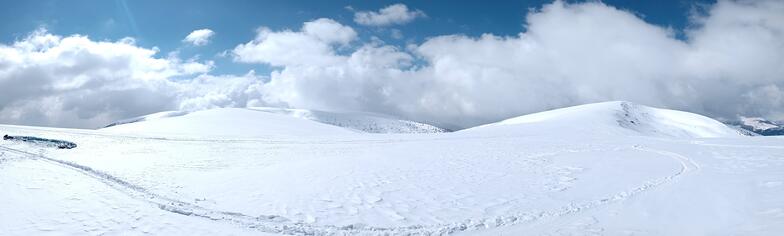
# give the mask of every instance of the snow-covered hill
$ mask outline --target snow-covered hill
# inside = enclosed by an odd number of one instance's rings
[[[322,123],[343,127],[369,133],[440,133],[447,132],[447,130],[430,125],[412,121],[399,119],[389,116],[379,114],[359,112],[330,112],[299,109],[271,108],[263,107],[255,107],[250,109],[278,114],[282,114],[294,117],[307,119]]]
[[[616,135],[631,135],[686,138],[734,137],[743,135],[737,130],[729,127],[718,121],[697,114],[673,110],[654,108],[629,102],[615,101],[609,102],[590,104],[564,108],[521,116],[494,123],[465,130],[460,132],[493,132],[535,135],[605,134]]]
[[[130,118],[116,121],[103,127],[104,128],[120,125],[141,122],[145,121],[156,120],[171,117],[175,117],[185,115],[189,113],[185,111],[163,111],[165,112],[160,112],[146,115],[137,117]]]
[[[277,113],[246,109],[218,109],[109,127],[101,130],[63,129],[0,125],[2,134],[68,141],[79,145],[73,149],[60,149],[16,139],[0,140],[0,234],[5,235],[103,235],[257,235],[280,234],[309,235],[658,235],[777,235],[784,231],[784,137],[742,136],[710,119],[690,113],[650,108],[621,101],[573,107],[524,116],[459,132],[427,134],[370,134]]]
[[[758,134],[767,136],[784,135],[784,126],[767,120],[763,118],[757,117],[741,117],[741,118],[738,124],[741,128],[754,132]]]
[[[241,108],[219,108],[188,113],[155,113],[160,115],[145,116],[135,122],[110,126],[100,130],[115,133],[138,134],[166,134],[207,136],[238,137],[290,136],[317,135],[343,135],[357,133],[350,130],[335,126],[320,123],[304,119],[299,119],[283,115]],[[168,114],[178,114],[173,116]]]
[[[292,128],[293,135],[303,134],[304,129],[297,124],[291,127],[281,126],[279,122],[287,117],[297,119],[311,121],[361,132],[372,133],[442,133],[448,131],[431,125],[396,118],[378,114],[354,112],[330,112],[295,109],[255,107],[253,108],[227,108],[198,111],[191,113],[180,111],[174,111],[162,112],[118,121],[106,126],[103,130],[136,132],[140,130],[159,133],[198,134],[211,135],[236,135],[241,133],[245,136],[252,136],[278,134],[287,135],[288,128]],[[296,123],[310,123],[312,122],[292,121]],[[210,127],[192,129],[191,127]],[[176,118],[181,116],[188,116],[184,118]],[[271,125],[276,127],[267,127]]]

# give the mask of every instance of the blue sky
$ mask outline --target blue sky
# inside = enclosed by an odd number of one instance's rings
[[[244,73],[251,69],[268,73],[269,67],[257,64],[232,63],[230,58],[214,57],[219,53],[232,48],[253,38],[257,27],[264,26],[275,30],[300,28],[303,22],[319,18],[330,18],[354,28],[361,38],[378,37],[390,44],[402,46],[407,43],[420,43],[429,37],[453,34],[476,36],[486,33],[504,36],[513,36],[524,30],[525,16],[530,8],[539,8],[544,4],[553,2],[548,0],[518,1],[501,0],[490,3],[482,1],[452,1],[444,0],[422,1],[321,1],[282,0],[264,1],[242,0],[225,1],[209,0],[174,0],[168,1],[146,0],[43,0],[39,1],[5,1],[0,9],[0,42],[9,43],[24,37],[37,28],[45,27],[49,32],[60,35],[82,34],[94,40],[116,40],[126,37],[134,37],[138,45],[149,48],[158,47],[163,55],[176,50],[185,58],[197,55],[202,59],[213,59],[216,63],[215,73]],[[633,12],[649,23],[672,28],[679,32],[688,26],[688,15],[696,6],[712,4],[711,0],[688,1],[683,0],[648,1],[606,0],[606,4]],[[353,22],[354,12],[345,7],[349,6],[356,11],[368,11],[375,10],[401,2],[410,8],[424,11],[427,17],[408,24],[391,27],[401,31],[405,37],[398,39],[391,38],[387,27],[362,27]],[[205,47],[193,47],[181,41],[192,30],[208,28],[217,33]],[[581,1],[567,1],[572,3]]]

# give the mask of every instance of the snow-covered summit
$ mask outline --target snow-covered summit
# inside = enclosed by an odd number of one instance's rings
[[[750,127],[756,130],[763,130],[775,128],[779,128],[780,126],[774,123],[763,118],[757,117],[741,117],[741,120],[742,124]]]
[[[118,133],[170,134],[189,135],[251,137],[277,135],[296,136],[329,135],[355,134],[356,132],[343,128],[303,119],[299,119],[283,115],[241,108],[219,108],[175,115],[170,115],[176,113],[162,113],[155,115],[145,116],[133,122],[110,126],[100,130]]]
[[[373,133],[437,133],[446,132],[446,130],[430,125],[377,114],[356,112],[348,113],[329,112],[298,109],[255,107],[253,108],[223,108],[192,112],[174,111],[161,112],[143,116],[118,121],[106,126],[103,130],[118,132],[132,132],[147,131],[155,133],[169,133],[180,134],[256,136],[261,135],[304,135],[308,134],[325,135],[362,132]]]
[[[160,112],[131,118],[119,120],[105,126],[102,128],[106,128],[114,126],[126,124],[139,122],[151,120],[155,120],[164,118],[180,116],[188,114],[188,112],[184,111],[163,111],[165,112]]]
[[[607,102],[588,104],[558,109],[511,118],[506,120],[465,130],[464,132],[480,132],[489,131],[496,132],[504,130],[521,134],[541,135],[546,134],[564,134],[564,132],[572,134],[597,134],[654,136],[671,137],[694,137],[698,138],[713,137],[730,137],[741,136],[741,133],[713,119],[693,113],[666,109],[655,108],[624,101]]]
[[[760,117],[740,117],[739,126],[744,129],[749,130],[758,134],[767,136],[772,135],[784,135],[784,126],[765,119]]]
[[[374,113],[358,112],[330,112],[313,110],[280,108],[258,107],[248,108],[250,109],[279,114],[316,121],[322,123],[343,127],[369,133],[440,133],[447,132],[447,130],[427,124],[406,120],[398,119],[394,117]]]

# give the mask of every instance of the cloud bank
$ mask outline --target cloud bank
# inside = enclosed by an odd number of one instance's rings
[[[355,13],[354,17],[354,21],[360,25],[373,26],[379,26],[400,25],[408,23],[417,18],[425,17],[426,15],[422,10],[409,10],[407,6],[403,4],[394,4],[376,11],[360,11]]]
[[[529,13],[526,19],[527,30],[514,37],[501,37],[489,34],[476,38],[459,35],[446,35],[432,38],[419,45],[411,45],[408,52],[392,46],[367,43],[350,53],[339,54],[334,46],[323,44],[306,54],[309,58],[287,58],[291,62],[305,61],[309,63],[277,63],[273,61],[256,61],[283,67],[270,75],[270,82],[263,86],[264,101],[293,107],[330,110],[359,110],[394,114],[421,121],[456,127],[468,127],[514,116],[572,105],[610,100],[627,100],[650,105],[692,111],[720,118],[732,119],[741,114],[782,118],[784,107],[784,17],[784,3],[780,1],[757,1],[749,2],[721,1],[700,15],[693,15],[693,26],[686,30],[686,40],[675,39],[673,30],[647,23],[634,14],[597,2],[574,4],[556,2]],[[330,63],[309,62],[312,57],[330,58]],[[245,57],[236,49],[238,59]],[[423,63],[412,63],[419,58]]]
[[[270,75],[208,75],[213,65],[209,62],[156,57],[156,50],[137,47],[130,39],[113,42],[95,42],[83,36],[60,37],[40,31],[11,45],[0,46],[0,122],[77,127],[93,127],[113,119],[172,109],[202,109],[214,107],[275,106],[323,110],[379,112],[452,128],[469,127],[529,113],[573,105],[611,100],[626,100],[649,105],[690,111],[718,118],[734,119],[739,115],[784,119],[784,13],[784,1],[720,1],[703,12],[692,15],[692,26],[685,30],[685,39],[677,39],[671,29],[647,23],[634,14],[597,2],[569,4],[558,1],[529,12],[525,20],[526,30],[515,36],[505,37],[488,34],[477,37],[458,35],[439,36],[402,48],[376,40],[362,42],[353,28],[325,18],[304,23],[301,29],[276,31],[261,27],[255,38],[234,48],[232,54],[236,62],[268,64],[275,68]]]
[[[261,79],[251,74],[239,77],[224,76],[220,77],[204,75],[214,67],[211,61],[199,62],[171,57],[164,58],[156,57],[157,49],[147,49],[136,46],[133,39],[128,38],[113,42],[94,41],[85,36],[76,35],[65,37],[50,34],[44,30],[38,30],[11,45],[0,45],[0,123],[66,127],[96,128],[118,119],[142,115],[157,111],[184,109],[199,109],[220,106],[245,106],[243,92],[255,83],[260,83]],[[177,79],[194,77],[187,80]]]
[[[211,37],[215,34],[212,30],[208,29],[201,29],[193,31],[188,35],[187,35],[185,39],[183,39],[183,42],[187,42],[190,43],[195,46],[203,46],[208,44]]]

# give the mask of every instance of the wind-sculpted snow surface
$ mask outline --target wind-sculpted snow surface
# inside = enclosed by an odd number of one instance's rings
[[[346,112],[344,113],[297,109],[271,108],[263,107],[250,108],[250,109],[285,115],[312,120],[318,122],[370,133],[439,133],[448,132],[448,130],[431,125],[417,122],[399,119],[379,114],[356,112]]]
[[[370,133],[442,133],[448,130],[426,124],[400,119],[379,114],[355,112],[329,112],[299,109],[272,108],[262,107],[243,109],[236,108],[230,109],[218,109],[192,112],[176,111],[162,112],[118,121],[106,126],[106,130],[129,131],[149,130],[150,132],[195,133],[190,127],[199,126],[224,127],[211,130],[202,130],[204,134],[220,133],[215,130],[232,129],[247,127],[269,126],[267,120],[271,117],[279,119],[283,116],[299,118],[324,124],[341,127],[355,131]],[[205,117],[209,115],[210,119],[202,119],[190,117],[185,119],[173,119],[176,121],[160,121],[160,120],[184,115]],[[217,120],[238,120],[237,116],[244,117],[256,117],[252,119],[244,119],[240,122],[225,123]],[[188,125],[181,125],[161,127],[160,123],[183,123]],[[261,131],[260,134],[281,133],[287,133],[278,131]],[[248,111],[259,111],[275,115],[253,114]],[[252,132],[240,131],[247,135]],[[289,127],[284,130],[293,128]]]
[[[773,235],[784,230],[784,175],[784,138],[729,135],[718,138],[688,138],[693,134],[721,134],[721,129],[706,120],[681,120],[695,115],[664,116],[665,111],[617,102],[609,114],[596,114],[597,109],[559,111],[570,116],[540,115],[454,133],[428,134],[366,134],[354,132],[300,135],[254,136],[177,135],[1,126],[0,130],[15,135],[54,137],[79,143],[79,149],[65,150],[45,148],[21,142],[0,142],[0,201],[13,203],[0,205],[0,231],[5,235],[26,235],[50,232],[61,234],[167,234],[226,235],[249,234],[344,235],[433,235],[456,234],[517,235],[629,234],[642,235],[706,234]],[[588,125],[559,128],[548,121],[586,120]],[[291,122],[287,128],[301,128],[305,120],[283,115],[277,124]],[[677,133],[677,139],[664,137]],[[688,127],[688,136],[680,132]],[[535,123],[545,127],[532,128]],[[600,128],[609,132],[594,132]]]

